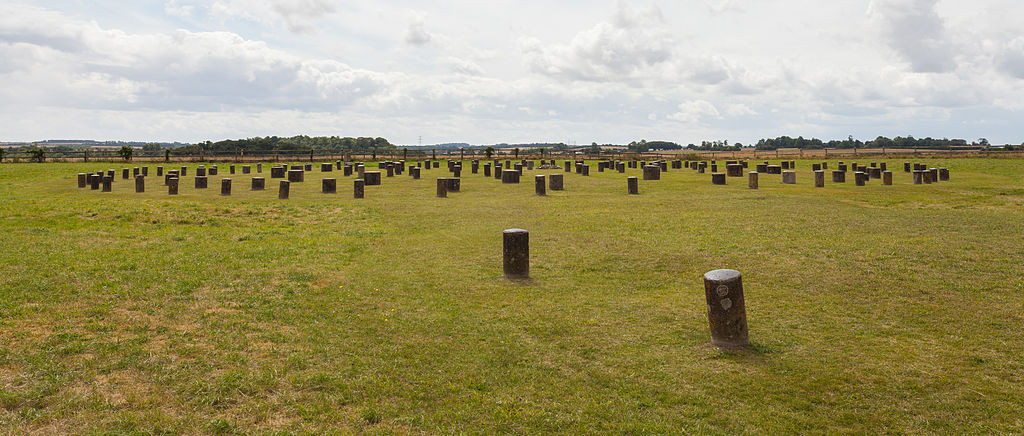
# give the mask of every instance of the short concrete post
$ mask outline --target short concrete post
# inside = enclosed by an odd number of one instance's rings
[[[127,180],[130,178],[130,170],[127,168],[123,168],[122,171],[122,179]]]
[[[832,182],[835,183],[845,183],[845,177],[846,173],[845,171],[837,170],[833,170],[832,173]]]
[[[527,230],[519,229],[508,229],[503,232],[503,266],[504,276],[509,279],[524,279],[529,278],[529,234]]]
[[[78,188],[85,188],[87,185],[88,175],[85,173],[78,173],[77,176],[77,180]]]
[[[551,174],[549,177],[549,189],[553,191],[560,191],[564,189],[564,179],[563,174]]]
[[[224,178],[221,182],[221,196],[230,196],[231,194],[232,180],[229,178]]]
[[[822,170],[816,170],[815,172],[814,170],[815,183],[815,187],[821,188],[825,186],[825,182],[824,171]]]
[[[235,165],[231,164],[233,165],[229,165],[229,174],[234,175],[236,171],[236,169]]]
[[[112,192],[112,185],[113,177],[108,175],[109,176],[103,176],[102,179],[102,192]]]
[[[265,190],[265,179],[261,177],[253,177],[251,180],[251,191],[260,191]]]
[[[288,199],[290,192],[290,182],[287,180],[281,180],[279,187],[279,199]]]
[[[638,178],[634,176],[629,176],[631,177],[627,177],[627,187],[629,195],[639,195],[638,182]]]
[[[753,171],[748,173],[748,187],[751,189],[758,189],[758,184],[759,172]]]
[[[726,174],[724,173],[712,173],[712,183],[715,185],[725,185],[726,183]]]
[[[788,171],[782,171],[783,181],[784,184],[795,184],[796,182],[796,172],[791,170],[786,170]]]
[[[542,196],[546,195],[546,181],[544,175],[535,175],[535,191],[536,195]]]
[[[337,183],[335,178],[323,178],[322,181],[322,193],[327,194],[335,194],[337,191]]]
[[[194,181],[195,189],[206,189],[208,186],[208,181],[207,177],[203,176],[195,176]]]
[[[135,192],[137,193],[141,193],[145,192],[145,176],[141,175],[136,175],[135,178]]]
[[[949,176],[949,172],[948,168],[940,167],[938,170],[939,180],[942,181],[948,181],[950,180]]]
[[[884,170],[882,180],[883,178],[883,185],[892,185],[892,172],[890,171],[885,171]]]
[[[443,198],[447,197],[447,178],[436,178],[436,196],[439,198]]]
[[[749,346],[748,332],[745,311],[745,303],[741,275],[738,271],[727,269],[720,269],[705,273],[703,278],[705,287],[707,310],[712,344],[722,349],[741,349]]]
[[[179,179],[176,177],[172,177],[167,179],[168,193],[170,195],[178,195],[178,189]]]
[[[157,166],[157,174],[156,174],[158,177],[163,176],[163,167],[161,166]]]
[[[923,172],[920,170],[913,170],[913,184],[917,185],[923,183]]]
[[[364,198],[365,184],[364,180],[360,179],[355,179],[353,186],[353,195],[355,199],[360,199]]]
[[[858,186],[865,186],[868,177],[867,173],[866,173],[859,171],[854,173],[855,175],[855,185]]]

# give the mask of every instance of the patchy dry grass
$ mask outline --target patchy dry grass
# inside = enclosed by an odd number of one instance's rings
[[[566,175],[566,191],[536,197],[530,176],[517,186],[465,172],[460,193],[437,200],[433,180],[447,171],[424,171],[424,180],[388,177],[362,200],[351,199],[351,181],[335,171],[341,195],[320,195],[318,170],[293,187],[290,201],[276,200],[276,179],[265,192],[248,192],[248,178],[235,174],[234,197],[220,197],[218,176],[198,193],[187,176],[180,195],[172,198],[153,176],[144,195],[119,178],[112,194],[75,188],[76,172],[121,167],[116,164],[0,164],[0,258],[0,424],[5,432],[73,433],[464,432],[676,433],[798,432],[903,433],[1024,432],[1019,409],[1024,400],[1024,268],[1019,260],[1024,242],[1024,174],[1019,161],[974,159],[929,162],[951,168],[952,182],[917,187],[900,171],[893,186],[844,184],[813,189],[809,162],[801,162],[797,185],[782,185],[780,176],[762,175],[761,190],[747,190],[744,178],[713,187],[709,176],[673,169],[658,182],[640,182],[641,196],[627,196],[624,174]],[[709,346],[701,274],[724,266],[743,271],[753,350],[726,355]],[[531,230],[531,281],[510,282],[500,276],[501,231],[512,226]]]

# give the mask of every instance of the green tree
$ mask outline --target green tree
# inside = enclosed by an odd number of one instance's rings
[[[143,145],[142,150],[142,151],[147,152],[158,152],[161,148],[160,144],[154,143],[150,143]],[[209,142],[210,141],[205,142],[208,144]]]
[[[165,149],[164,152],[165,158],[165,162],[169,162],[170,149]]]
[[[545,150],[542,146],[540,149],[539,147],[539,151],[542,161],[544,158],[545,154]]]
[[[590,147],[590,153],[594,154],[598,154],[601,152],[601,148],[596,142],[592,142],[591,146]]]
[[[375,146],[372,150],[372,161],[376,161],[377,157],[376,152],[376,148]]]
[[[490,160],[495,152],[495,150],[493,146],[489,146],[485,148],[484,152],[487,159]]]
[[[436,160],[436,149],[432,149],[432,160]]]
[[[408,150],[407,148],[403,148],[403,160],[407,160]]]
[[[6,149],[2,148],[0,148],[0,162],[3,162],[4,156],[6,152]]]
[[[519,154],[520,150],[517,146],[515,149],[514,147],[514,154],[516,159],[518,159]]]
[[[132,161],[133,149],[131,146],[125,145],[118,150],[118,154],[123,160],[128,161]]]
[[[45,149],[38,146],[36,146],[27,150],[30,156],[32,161],[36,162],[41,163],[45,162]]]

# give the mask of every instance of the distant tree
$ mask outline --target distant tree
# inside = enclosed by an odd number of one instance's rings
[[[436,160],[436,149],[432,149],[432,159],[435,160]]]
[[[596,142],[592,142],[591,146],[590,147],[590,152],[593,154],[598,154],[601,152],[601,148]]]
[[[3,162],[4,156],[6,154],[6,150],[4,148],[0,148],[0,162]]]
[[[147,152],[158,152],[161,148],[160,144],[154,143],[150,143],[143,145],[142,150],[142,151]],[[210,141],[206,141],[207,144]]]
[[[493,146],[489,146],[485,148],[484,152],[487,159],[490,160],[495,152],[495,150]]]
[[[403,160],[407,160],[408,150],[407,148],[403,148]]]
[[[118,154],[123,160],[128,161],[132,161],[133,149],[131,146],[125,145],[118,150]]]
[[[539,151],[542,161],[544,158],[545,154],[545,150],[542,146],[540,149],[539,147]]]
[[[36,162],[41,163],[45,162],[45,149],[39,146],[35,146],[27,150],[30,156],[32,161]]]
[[[376,148],[375,146],[372,150],[372,161],[376,161],[377,159],[376,152]]]
[[[165,149],[164,152],[165,157],[165,161],[167,161],[169,162],[170,149]]]
[[[460,147],[460,160],[464,160],[465,147]]]
[[[983,147],[987,147],[990,145],[988,140],[985,138],[983,137],[978,139],[977,144]]]
[[[517,146],[515,149],[514,147],[514,154],[516,159],[518,159],[519,154],[520,150]]]

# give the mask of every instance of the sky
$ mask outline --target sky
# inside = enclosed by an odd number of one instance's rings
[[[621,144],[642,139],[694,143],[716,140],[746,143],[783,135],[834,139],[906,136],[989,140],[995,144],[1024,142],[1024,33],[1019,29],[1024,7],[1020,0],[676,0],[672,1],[396,0],[178,0],[94,1],[2,0],[0,10],[0,141],[75,139],[200,142],[273,135],[374,136],[407,145],[464,142],[475,144],[551,142]]]

